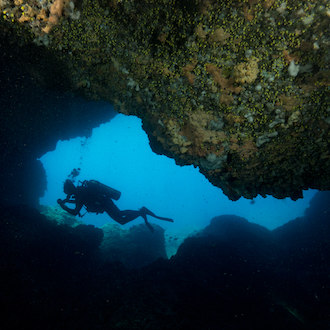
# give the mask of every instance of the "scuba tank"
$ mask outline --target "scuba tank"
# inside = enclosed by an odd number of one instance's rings
[[[89,189],[97,194],[101,194],[112,199],[117,200],[120,198],[121,194],[121,192],[106,185],[99,182],[100,181],[94,180],[86,180],[82,182],[82,186],[89,188]]]

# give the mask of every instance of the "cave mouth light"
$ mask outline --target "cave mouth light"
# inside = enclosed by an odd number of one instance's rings
[[[56,200],[65,198],[63,191],[63,183],[74,168],[82,168],[77,180],[95,179],[122,192],[121,197],[115,204],[121,209],[138,209],[145,206],[158,215],[175,219],[173,223],[166,223],[152,218],[148,220],[163,227],[167,235],[179,237],[178,243],[185,237],[194,231],[201,229],[208,225],[213,217],[225,214],[232,214],[243,217],[252,222],[273,229],[303,214],[315,192],[311,190],[304,192],[304,198],[295,202],[288,198],[280,200],[271,197],[263,198],[259,196],[254,199],[255,203],[243,198],[234,202],[229,200],[219,188],[212,186],[204,176],[194,166],[187,166],[181,167],[175,164],[174,160],[152,152],[147,135],[143,130],[141,120],[137,117],[118,114],[109,122],[94,129],[91,138],[76,138],[69,141],[59,141],[55,151],[49,152],[40,158],[45,168],[48,182],[48,188],[44,197],[40,199],[40,204],[44,205],[57,206]],[[97,228],[109,222],[116,223],[106,213],[98,215],[86,214],[81,220],[87,224],[94,224]],[[139,218],[122,227],[125,228],[144,222]]]

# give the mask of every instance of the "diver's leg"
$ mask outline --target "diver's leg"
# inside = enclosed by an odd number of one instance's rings
[[[134,220],[140,216],[143,216],[140,211],[128,210],[122,210],[124,211],[120,211],[121,218],[120,222],[121,224],[125,224],[129,222]]]
[[[141,216],[141,212],[140,211],[136,211],[130,210],[120,211],[119,209],[115,211],[112,209],[108,209],[108,208],[105,210],[112,219],[119,223],[123,225],[129,222],[134,220],[138,217]]]
[[[135,219],[140,216],[144,219],[146,225],[150,230],[153,234],[154,230],[154,229],[151,225],[147,220],[146,216],[143,212],[139,211],[127,210],[122,211],[118,210],[120,212],[115,215],[112,213],[107,212],[114,220],[123,225]]]
[[[120,212],[123,214],[123,217],[122,217],[125,222],[121,224],[123,224],[126,223],[135,219],[139,216],[141,216],[144,220],[146,225],[150,230],[153,234],[154,231],[154,229],[152,226],[147,220],[146,214],[140,210],[140,211],[125,210]]]
[[[123,225],[135,219],[140,216],[143,218],[147,226],[151,231],[153,234],[154,230],[154,229],[148,221],[147,222],[146,212],[142,209],[138,211],[130,210],[128,210],[120,211],[118,207],[114,204],[112,200],[111,200],[107,203],[107,207],[105,208],[105,212],[113,219],[117,222]]]
[[[170,222],[174,222],[173,219],[162,217],[156,216],[155,214],[145,207],[142,207],[140,211],[147,215],[149,215],[158,219]]]
[[[107,201],[107,204],[104,210],[112,219],[119,223],[123,225],[131,221],[136,219],[137,217],[142,216],[143,218],[144,213],[140,211],[128,210],[121,211],[114,203],[111,199]]]

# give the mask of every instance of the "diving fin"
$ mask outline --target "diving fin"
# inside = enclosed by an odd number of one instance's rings
[[[145,223],[148,228],[149,228],[152,233],[154,232],[154,229],[152,225],[145,219]]]
[[[174,222],[174,220],[169,218],[161,217],[155,215],[155,214],[145,207],[142,207],[140,211],[144,212],[147,215],[149,215],[158,219],[170,222]]]

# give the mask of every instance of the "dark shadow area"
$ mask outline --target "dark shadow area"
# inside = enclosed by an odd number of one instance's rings
[[[145,224],[135,225],[127,230],[122,228],[116,224],[107,224],[101,228],[104,233],[104,238],[101,245],[101,250],[104,257],[105,261],[109,262],[120,261],[128,268],[140,268],[151,263],[159,258],[167,259],[165,244],[164,229],[158,225],[152,224],[155,230],[152,234]]]
[[[34,58],[26,48],[22,57],[23,49],[19,52],[16,47],[2,46],[0,34],[0,50],[2,55],[0,63],[0,108],[1,112],[0,131],[0,155],[0,179],[1,183],[0,200],[7,205],[20,204],[26,204],[36,207],[46,188],[46,180],[44,170],[36,159],[40,157],[47,152],[54,150],[58,141],[74,138],[78,136],[90,137],[93,129],[101,124],[109,121],[117,114],[107,102],[99,103],[95,108],[95,102],[88,102],[69,93],[62,94],[59,83],[52,80],[52,76],[58,76],[54,73],[62,69],[53,65],[53,71],[48,68],[43,71],[43,66],[48,66],[40,51],[40,58]],[[31,192],[30,179],[34,175],[36,189]],[[49,76],[45,77],[35,77],[32,73],[45,72]],[[44,82],[46,78],[52,81],[55,85]],[[47,87],[40,87],[41,80]],[[39,70],[34,70],[34,66],[38,66]],[[93,112],[90,111],[90,106],[94,108]],[[67,85],[62,87],[67,90]]]
[[[107,239],[100,245],[104,236],[103,231],[92,226],[78,225],[74,228],[48,219],[37,211],[23,206],[13,208],[6,206],[1,207],[0,233],[1,249],[0,297],[3,329],[96,329],[319,329],[330,329],[329,308],[330,304],[329,279],[330,242],[329,233],[330,192],[319,192],[314,197],[304,217],[298,218],[275,230],[271,231],[237,216],[222,216],[212,219],[210,225],[197,235],[186,239],[179,249],[177,255],[168,260],[160,258],[139,269],[134,269],[133,263],[139,263],[147,258],[143,251],[143,244],[161,252],[164,236],[160,228],[157,236],[153,237],[147,229],[137,225],[127,236],[129,244],[112,238],[123,234],[105,229]],[[122,253],[129,269],[115,259],[117,253]],[[148,234],[151,241],[145,241]]]

